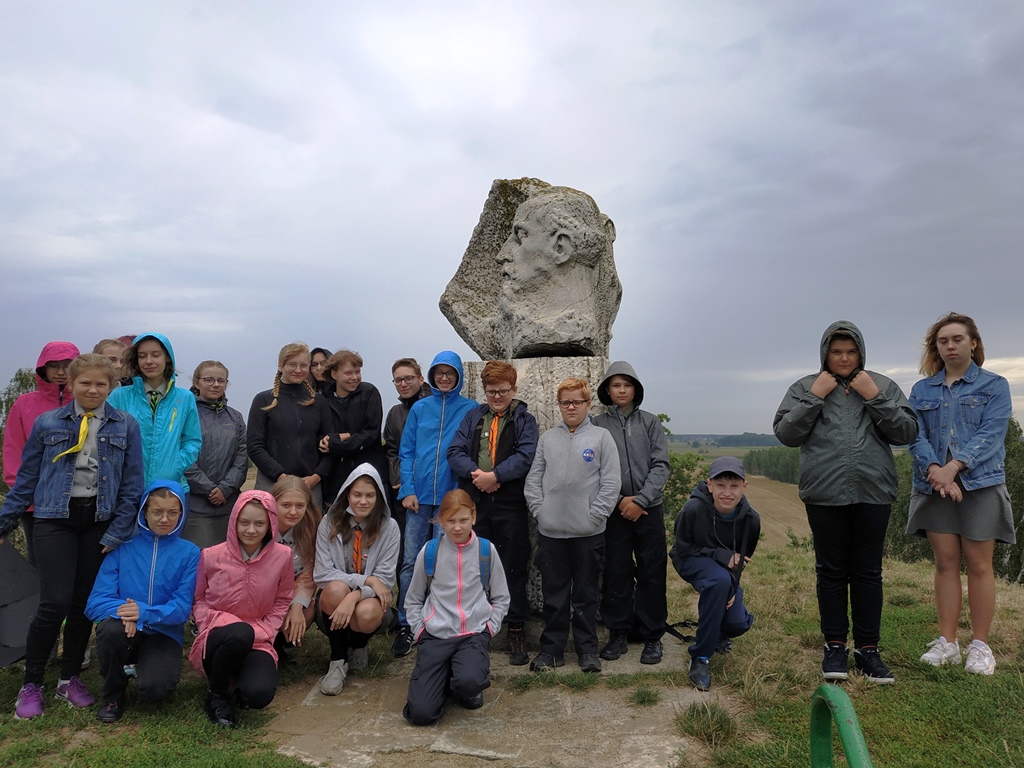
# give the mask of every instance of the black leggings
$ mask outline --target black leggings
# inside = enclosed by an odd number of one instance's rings
[[[212,629],[207,639],[203,664],[211,692],[226,696],[230,682],[236,680],[238,693],[244,706],[254,709],[261,709],[270,704],[276,692],[277,672],[273,657],[267,652],[253,649],[255,635],[252,626],[243,622],[237,622]]]

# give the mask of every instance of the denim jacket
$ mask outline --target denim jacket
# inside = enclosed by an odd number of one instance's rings
[[[958,477],[967,491],[1004,483],[1005,436],[1012,409],[1010,390],[1006,379],[978,366],[972,361],[965,375],[950,387],[945,387],[945,369],[914,384],[909,400],[919,421],[919,435],[909,448],[913,460],[913,485],[916,491],[930,494],[932,489],[927,479],[930,464],[946,465],[947,452],[965,465]]]
[[[34,517],[38,519],[68,519],[77,454],[68,454],[54,462],[54,457],[78,443],[79,423],[75,417],[75,403],[71,402],[61,408],[41,414],[36,420],[24,449],[15,484],[0,508],[0,537],[5,537],[17,524],[23,514],[34,504]],[[97,434],[98,486],[96,521],[112,521],[100,542],[113,550],[131,538],[144,485],[144,470],[140,429],[133,417],[108,405],[105,409],[105,419]]]

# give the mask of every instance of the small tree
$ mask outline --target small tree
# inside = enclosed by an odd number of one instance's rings
[[[669,457],[671,469],[669,479],[664,490],[664,506],[670,529],[674,524],[675,518],[700,480],[708,478],[708,466],[702,464],[701,457],[697,454],[688,452],[683,454],[675,453],[670,453]]]
[[[673,434],[671,430],[664,425],[671,421],[671,419],[669,416],[663,413],[658,413],[657,417],[661,423],[663,430],[668,438],[672,438]]]
[[[6,425],[7,416],[16,399],[21,395],[36,389],[36,375],[34,369],[28,368],[21,368],[14,375],[5,389],[0,394],[0,444],[2,444]],[[6,494],[10,489],[2,480],[2,457],[0,457],[0,493]]]

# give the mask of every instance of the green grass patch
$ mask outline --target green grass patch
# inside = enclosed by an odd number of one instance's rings
[[[630,695],[629,700],[633,705],[644,707],[653,706],[660,701],[661,695],[658,689],[646,686],[638,686]]]
[[[720,705],[712,701],[693,702],[677,714],[676,719],[677,727],[682,734],[699,739],[713,749],[721,746],[732,740],[737,732],[737,723],[731,714]]]

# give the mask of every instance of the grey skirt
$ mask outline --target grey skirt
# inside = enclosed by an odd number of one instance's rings
[[[963,501],[955,502],[948,497],[944,499],[937,493],[925,494],[914,490],[911,498],[906,533],[925,537],[928,531],[939,533],[956,534],[964,538],[975,541],[995,540],[1002,543],[1014,544],[1016,540],[1011,505],[1005,484],[963,492]]]

